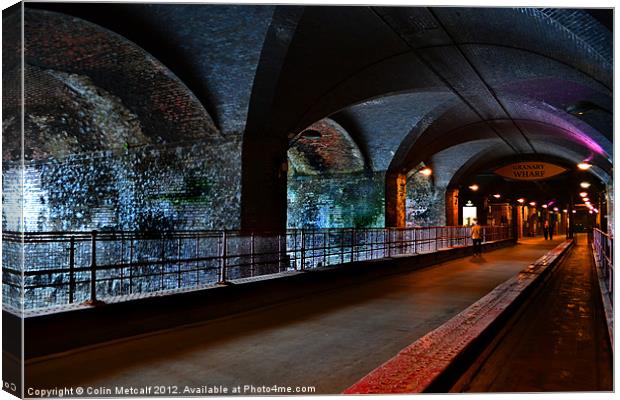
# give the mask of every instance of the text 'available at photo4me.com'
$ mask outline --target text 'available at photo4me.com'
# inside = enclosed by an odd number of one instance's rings
[[[87,386],[42,388],[26,387],[26,396],[43,398],[56,397],[109,397],[148,396],[188,396],[221,395],[237,394],[242,395],[278,395],[311,394],[316,393],[315,386],[245,385],[228,386],[220,385],[185,386],[167,385],[148,385],[146,386]]]

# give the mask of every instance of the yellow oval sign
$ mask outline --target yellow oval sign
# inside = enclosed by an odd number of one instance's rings
[[[521,162],[510,164],[495,170],[495,173],[499,175],[510,179],[531,181],[547,179],[567,171],[567,169],[550,163],[542,162]]]

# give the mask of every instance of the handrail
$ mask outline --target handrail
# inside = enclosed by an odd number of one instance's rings
[[[613,254],[614,250],[613,243],[613,235],[604,232],[597,228],[593,228],[593,232],[592,236],[593,242],[593,249],[599,265],[605,285],[606,290],[610,300],[610,303],[613,307],[613,294],[614,288],[613,281],[614,277]]]
[[[119,296],[136,298],[145,294],[173,289],[202,287],[206,285],[223,284],[242,278],[292,271],[303,271],[332,265],[404,255],[412,255],[471,245],[470,229],[462,226],[378,228],[289,229],[282,233],[245,233],[237,231],[117,232],[108,231],[78,232],[3,232],[3,303],[20,309],[19,298],[24,297],[24,308],[29,309],[98,300]],[[483,237],[485,241],[509,239],[512,231],[508,226],[483,227]],[[21,255],[26,258],[25,268],[22,272]]]

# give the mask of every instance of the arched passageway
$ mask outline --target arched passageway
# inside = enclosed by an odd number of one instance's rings
[[[446,198],[452,196],[466,165],[477,169],[492,154],[497,166],[507,158],[542,159],[550,155],[571,169],[584,159],[594,165],[590,172],[601,184],[602,196],[612,201],[612,76],[611,29],[599,15],[588,10],[552,9],[437,8],[153,5],[68,5],[39,3],[26,5],[26,75],[39,89],[26,91],[27,162],[34,196],[23,221],[4,220],[9,230],[23,222],[30,230],[69,229],[240,229],[246,231],[281,231],[288,227],[353,227],[455,224]],[[17,133],[17,98],[6,92],[6,138]],[[10,144],[4,150],[7,201],[11,200],[11,162],[19,160],[20,149]],[[55,207],[69,198],[68,187],[82,205]],[[19,62],[7,63],[8,76],[19,73]],[[8,33],[18,18],[9,14],[5,18]],[[429,177],[417,174],[424,166],[433,171]],[[95,187],[87,183],[95,180],[109,182]],[[151,35],[158,37],[158,46],[152,46]],[[64,99],[51,105],[52,96]],[[59,106],[64,116],[55,118]],[[67,177],[60,185],[57,175]]]

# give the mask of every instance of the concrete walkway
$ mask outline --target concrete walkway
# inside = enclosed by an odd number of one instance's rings
[[[515,318],[515,323],[508,328],[508,332],[473,377],[469,384],[460,390],[471,392],[514,392],[613,391],[612,354],[607,336],[607,330],[601,304],[597,279],[585,234],[580,234],[568,257],[561,264],[545,288],[534,298],[521,315]]]
[[[30,362],[26,367],[26,387],[49,388],[61,386],[104,387],[158,385],[177,385],[181,393],[185,385],[196,387],[218,385],[232,388],[239,385],[270,386],[314,386],[317,394],[339,393],[402,349],[455,315],[561,242],[529,239],[516,246],[493,251],[478,257],[467,257],[404,274],[393,275],[354,286],[316,294],[298,300],[192,326],[102,345],[49,359]]]

